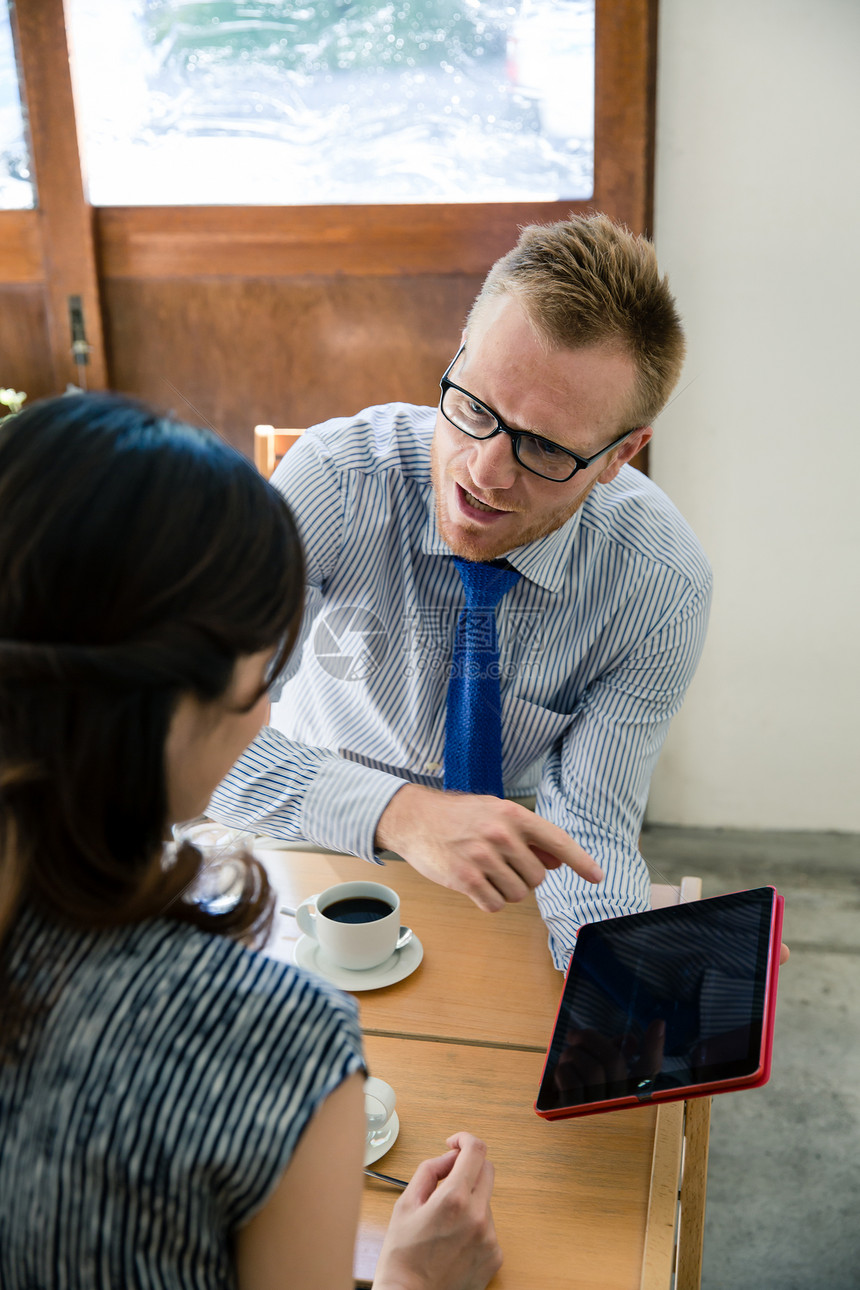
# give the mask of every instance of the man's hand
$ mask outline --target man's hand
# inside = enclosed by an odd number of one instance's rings
[[[498,912],[506,902],[518,902],[543,881],[547,870],[567,864],[588,881],[599,882],[604,874],[587,853],[562,830],[518,804],[491,796],[450,793],[408,783],[394,795],[381,817],[376,831],[376,846],[395,852],[431,881],[467,895],[485,912]]]

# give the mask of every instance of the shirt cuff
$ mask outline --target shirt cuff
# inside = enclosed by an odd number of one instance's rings
[[[360,857],[378,864],[384,863],[376,852],[375,835],[379,819],[392,798],[408,781],[346,759],[330,759],[322,765],[305,793],[301,814],[301,833],[304,838],[320,846]]]
[[[555,968],[565,972],[574,949],[578,933],[583,925],[646,910],[650,907],[650,884],[646,878],[644,883],[637,883],[621,897],[613,897],[606,893],[603,883],[594,885],[577,878],[568,867],[564,866],[557,870],[550,871],[535,892],[538,905],[549,934],[548,943]]]

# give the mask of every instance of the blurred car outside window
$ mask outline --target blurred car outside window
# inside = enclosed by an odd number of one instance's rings
[[[574,141],[594,138],[594,4],[576,0],[523,0],[522,7],[511,25],[507,41],[507,73],[512,88],[532,104],[535,112],[535,128],[561,148]]]
[[[91,202],[96,205],[269,205],[469,202],[586,199],[593,193],[594,0],[390,0],[322,0],[304,5],[273,0],[66,0],[79,127]]]

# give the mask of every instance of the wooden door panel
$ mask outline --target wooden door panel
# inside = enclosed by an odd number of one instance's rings
[[[514,244],[521,224],[565,218],[571,210],[587,211],[587,202],[533,202],[529,203],[457,204],[319,207],[104,207],[95,211],[101,275],[107,278],[130,277],[156,278],[203,277],[392,276],[454,274],[485,274],[490,265]]]
[[[26,393],[30,401],[56,392],[49,337],[45,286],[38,284],[0,284],[0,385],[13,387]],[[0,416],[8,410],[0,407]]]
[[[370,404],[398,400],[436,404],[439,378],[456,350],[461,327],[481,282],[480,276],[428,275],[416,277],[247,278],[107,279],[102,284],[106,343],[114,387],[152,402],[191,420],[199,418],[217,428],[240,450],[253,456],[253,426],[258,423],[304,427],[332,416],[351,414]]]
[[[45,279],[37,212],[30,210],[0,211],[0,284],[40,283]]]

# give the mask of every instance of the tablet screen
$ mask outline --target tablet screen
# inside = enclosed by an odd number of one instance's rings
[[[645,1099],[655,1092],[753,1076],[760,1067],[768,959],[774,901],[773,888],[762,888],[586,925],[581,929],[566,982],[536,1106],[540,1112],[633,1096]]]

